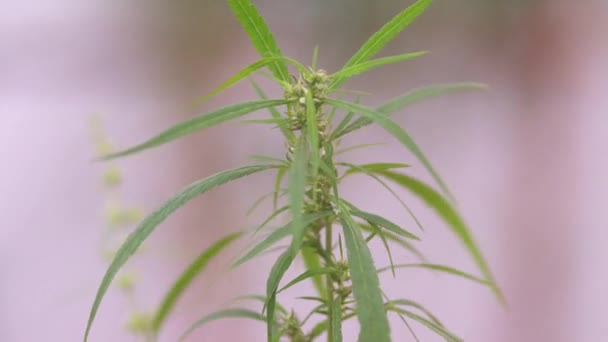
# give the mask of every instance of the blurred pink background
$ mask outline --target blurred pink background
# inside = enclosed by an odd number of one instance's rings
[[[417,270],[402,270],[394,280],[388,273],[382,279],[390,295],[412,298],[426,305],[467,342],[608,342],[605,320],[608,316],[607,223],[604,206],[608,190],[608,138],[608,43],[608,3],[601,1],[436,1],[427,13],[388,46],[383,55],[429,49],[428,57],[381,69],[351,82],[346,87],[374,93],[365,103],[373,106],[416,86],[455,81],[478,81],[490,84],[490,92],[454,95],[411,107],[395,116],[414,136],[450,186],[509,301],[509,310],[503,310],[487,289],[459,279]],[[103,119],[111,140],[124,148],[183,119],[233,101],[255,98],[245,81],[193,111],[188,104],[258,57],[223,1],[148,2],[58,1],[37,3],[9,2],[0,15],[0,145],[4,149],[0,177],[0,341],[81,341],[91,304],[107,263],[100,257],[105,193],[100,178],[104,165],[95,162],[88,121],[94,113]],[[120,192],[124,202],[151,211],[184,185],[215,172],[248,163],[249,154],[284,154],[280,134],[264,127],[231,123],[223,125],[116,163],[125,172]],[[197,253],[230,231],[254,225],[261,216],[246,217],[242,212],[273,183],[272,173],[235,183],[193,201],[159,227],[131,267],[142,273],[136,294],[139,307],[152,310],[177,275]],[[286,55],[308,62],[315,44],[319,45],[320,67],[334,72],[377,28],[412,1],[264,1],[256,1]],[[241,273],[222,273],[238,247],[215,261],[178,304],[159,341],[174,341],[196,318],[220,308],[240,294],[262,293],[272,254],[241,269]],[[468,255],[444,225],[416,200],[407,197],[426,228],[422,248],[431,260],[476,272]],[[90,341],[141,341],[124,327],[129,315],[127,300],[113,287],[102,304]],[[411,220],[383,189],[361,178],[353,178],[345,183],[344,194],[368,210],[375,210],[412,229]],[[212,323],[193,334],[190,341],[264,341],[264,326],[253,322],[229,320]],[[378,128],[369,128],[356,133],[344,143],[389,142],[388,146],[371,148],[351,160],[415,162],[413,157]],[[414,341],[404,326],[393,320],[394,341]],[[284,295],[286,304],[303,305],[291,299],[312,289],[303,285]],[[346,324],[345,341],[355,341],[358,331],[354,322]],[[440,341],[422,327],[415,327],[421,341]],[[377,265],[386,265],[385,251],[376,248]],[[412,257],[394,251],[394,257],[404,263]],[[416,164],[414,175],[429,179]],[[292,274],[302,270],[298,262]],[[270,87],[272,96],[282,95]]]

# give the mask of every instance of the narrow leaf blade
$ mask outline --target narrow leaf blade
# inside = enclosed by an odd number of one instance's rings
[[[347,113],[339,123],[337,127],[335,128],[330,137],[330,141],[333,140],[333,137],[336,132],[339,132],[345,128],[351,121],[355,114],[353,111]],[[357,96],[356,100],[355,98],[355,103],[358,104],[360,103],[360,96]],[[331,112],[335,112],[337,108],[333,107]]]
[[[207,95],[201,98],[196,100],[193,104],[193,106],[198,106],[200,105],[212,97],[220,93],[220,92],[242,80],[261,68],[281,59],[277,57],[269,57],[267,58],[263,58],[247,66],[232,76],[211,92]]]
[[[288,125],[283,121],[279,121],[278,125],[281,131],[285,137],[289,141],[295,141],[295,136],[291,130],[289,130]],[[249,78],[251,84],[259,98],[263,100],[269,99],[263,90],[253,79],[254,78]],[[279,119],[283,118],[279,111],[274,107],[267,107],[273,119]]]
[[[444,338],[448,342],[463,342],[463,340],[452,333],[446,330],[445,328],[426,318],[404,309],[396,307],[394,307],[389,310],[403,314],[412,319],[422,324],[428,328]]]
[[[325,268],[322,268],[318,269],[311,269],[304,272],[295,278],[287,284],[277,291],[277,293],[278,293],[282,292],[295,285],[305,280],[313,277],[319,275],[328,274],[334,272],[334,270],[333,269]]]
[[[282,181],[283,178],[288,169],[286,168],[282,168],[278,170],[277,175],[275,181],[273,195],[273,206],[274,210],[276,210],[278,206],[278,201],[280,189]]]
[[[274,341],[274,329],[271,317],[273,317],[276,304],[277,288],[283,276],[291,264],[295,257],[292,253],[290,249],[289,249],[279,256],[272,268],[268,278],[266,287],[267,301],[265,305],[267,309],[267,317],[266,321],[267,325],[267,340],[270,342]]]
[[[270,163],[275,164],[280,167],[286,166],[288,165],[285,160],[278,158],[270,156],[264,155],[253,155],[249,157],[254,161],[264,163]]]
[[[235,308],[231,309],[227,309],[216,312],[203,317],[194,323],[184,332],[180,338],[180,341],[183,341],[191,332],[205,324],[216,320],[228,318],[244,318],[262,321],[266,320],[265,316],[257,312],[248,309],[240,308]]]
[[[383,170],[390,170],[392,169],[407,168],[411,166],[409,164],[395,163],[370,163],[368,164],[364,164],[358,165],[357,164],[358,168],[350,168],[345,172],[345,176],[348,175],[361,172],[362,169],[369,172],[373,172]],[[347,165],[346,163],[342,165]]]
[[[269,119],[255,119],[241,120],[240,123],[249,124],[268,124],[277,125],[277,126],[282,123],[286,123],[288,119],[282,118],[277,119],[271,118],[267,118]]]
[[[262,204],[265,201],[269,198],[274,195],[274,191],[263,195],[256,200],[250,207],[246,212],[245,216],[251,216]],[[279,196],[279,194],[276,195]],[[276,210],[276,208],[273,209]],[[280,188],[279,191],[280,193]]]
[[[374,267],[371,253],[361,233],[360,229],[350,214],[346,205],[341,202],[339,204],[340,210],[339,215],[342,223],[346,245],[348,261],[352,279],[353,294],[357,305],[357,314],[360,326],[359,342],[387,342],[391,341],[389,324],[387,318],[384,308],[378,277],[375,272],[368,272]]]
[[[382,232],[382,229],[376,225],[370,225],[374,230],[374,232],[365,240],[368,242],[372,240],[376,235],[379,236],[384,246],[387,253],[387,255],[389,259],[390,268],[393,276],[395,278],[396,276],[394,268],[394,262],[392,256],[391,250],[386,237],[384,236],[384,232]]]
[[[379,146],[386,145],[386,143],[369,143],[365,144],[360,144],[352,146],[336,151],[336,155],[343,154],[356,150],[369,147],[375,147]]]
[[[242,235],[242,231],[241,232],[233,233],[220,240],[204,251],[193,261],[187,269],[183,271],[166,295],[162,301],[152,321],[152,327],[155,333],[159,331],[167,316],[182,294],[196,277],[199,274],[204,270],[209,261],[210,261],[225,248]]]
[[[294,227],[293,221],[277,229],[270,234],[263,240],[252,248],[247,253],[231,265],[235,268],[257,256],[272,246],[277,242],[293,233]],[[302,221],[304,225],[308,225],[328,215],[327,211],[322,213],[317,213],[304,215]]]
[[[376,110],[386,115],[399,111],[410,105],[417,103],[424,100],[433,98],[452,93],[487,90],[487,86],[482,84],[474,83],[455,83],[451,84],[437,85],[415,89],[403,95],[393,98],[383,105],[377,108]],[[373,121],[367,118],[363,117],[358,119],[345,128],[335,133],[334,137],[335,139],[373,123]]]
[[[391,195],[396,198],[412,218],[421,231],[425,231],[422,225],[411,209],[407,205],[392,188],[385,183],[382,179],[372,171],[353,164],[347,163],[339,163],[350,167],[350,170],[346,173],[350,172],[354,173],[355,172],[362,172],[370,177],[376,181],[388,191]]]
[[[306,135],[302,134],[296,145],[291,167],[289,171],[289,180],[288,178],[290,207],[292,216],[292,241],[289,247],[277,260],[273,266],[267,280],[266,288],[268,317],[273,317],[276,300],[277,289],[282,278],[296,256],[303,242],[304,232],[306,227],[302,219],[302,210],[304,202],[306,180],[307,176],[308,156],[306,152],[307,142]],[[273,342],[273,328],[271,319],[267,317],[267,336],[269,342]]]
[[[314,47],[313,54],[311,65],[311,69],[313,70],[316,70],[317,68],[318,52],[319,48],[318,45]]]
[[[330,76],[336,79],[341,79],[343,82],[353,77],[382,66],[412,59],[422,56],[428,53],[427,51],[419,51],[421,52],[408,53],[399,55],[376,59],[369,61],[353,65],[353,66],[345,68],[335,73]]]
[[[132,233],[127,238],[117,252],[106,272],[102,280],[93,303],[86,328],[84,339],[86,341],[102,300],[112,281],[120,269],[143,242],[156,228],[160,224],[171,214],[176,210],[192,199],[218,186],[251,174],[272,168],[273,166],[260,165],[258,166],[248,166],[221,172],[194,183],[193,183],[178,193],[158,209],[144,219]]]
[[[232,264],[231,267],[235,268],[241,265],[259,255],[266,250],[282,239],[290,235],[291,231],[291,222],[275,230],[270,234],[263,240],[252,248],[244,255]]]
[[[422,262],[426,262],[426,257],[415,247],[408,241],[405,240],[396,234],[388,232],[383,232],[383,234],[386,239],[399,245],[413,254]],[[375,232],[375,229],[369,225],[363,224],[359,226],[366,231],[371,233]]]
[[[436,324],[443,327],[444,326],[443,324],[432,312],[422,305],[414,301],[407,299],[396,299],[398,300],[393,300],[387,303],[387,305],[396,305],[407,306],[415,308],[422,312],[432,321]]]
[[[396,138],[412,153],[416,156],[440,187],[445,194],[452,198],[451,193],[445,183],[436,171],[430,162],[415,142],[404,129],[392,120],[383,115],[384,114],[373,109],[352,103],[341,101],[327,99],[328,104],[334,105],[347,110],[355,111],[379,124],[381,126],[388,132]]]
[[[474,239],[468,227],[460,215],[452,205],[442,195],[426,184],[416,179],[406,175],[388,171],[380,171],[378,174],[404,187],[416,195],[429,206],[434,209],[439,216],[447,223],[450,228],[465,246],[467,250],[472,257],[499,301],[504,304],[505,300],[503,295],[496,283],[488,265]]]
[[[381,268],[376,271],[379,273],[386,271],[392,268],[398,269],[401,268],[422,268],[427,269],[460,277],[479,283],[483,285],[492,285],[488,281],[480,278],[471,274],[446,265],[423,263],[412,263],[408,264],[400,264]]]
[[[240,296],[235,298],[235,301],[242,300],[254,300],[263,304],[266,302],[266,297],[262,295],[250,294],[251,295],[246,295]],[[287,310],[282,306],[277,303],[277,308],[281,313],[286,314]]]
[[[372,224],[382,227],[394,233],[407,238],[416,240],[420,240],[420,238],[412,233],[407,231],[391,221],[385,218],[375,214],[367,212],[354,208],[351,209],[351,214],[367,221]]]
[[[311,270],[318,269],[322,268],[320,257],[314,250],[313,248],[307,246],[303,246],[301,250],[302,259],[307,270]],[[324,298],[326,295],[326,291],[322,276],[312,276],[312,281],[314,286],[320,297]]]
[[[263,57],[283,56],[276,42],[272,33],[252,2],[248,0],[228,0],[228,3],[242,26],[249,36],[252,44]],[[273,75],[280,80],[287,82],[289,81],[289,76],[285,62],[282,60],[278,60],[268,66]]]
[[[282,105],[288,103],[288,101],[282,100],[261,100],[230,105],[190,119],[182,122],[144,142],[128,149],[116,153],[110,154],[102,158],[105,160],[113,159],[136,153],[151,148],[158,146],[198,131],[238,117],[242,116],[260,109]]]
[[[271,222],[284,212],[289,210],[289,206],[284,206],[276,210],[265,219],[259,226],[255,228],[255,230],[254,234],[256,234],[261,230],[263,229]]]
[[[393,39],[404,29],[413,22],[415,18],[422,14],[427,7],[431,4],[432,0],[420,0],[415,3],[404,10],[397,15],[388,22],[373,35],[361,47],[350,59],[345,65],[343,69],[365,62],[382,50],[385,45]],[[332,84],[331,89],[335,89],[345,81],[341,78],[337,78]]]

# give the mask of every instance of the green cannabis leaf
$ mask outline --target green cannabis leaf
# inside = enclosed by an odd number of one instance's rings
[[[91,309],[84,336],[86,342],[103,299],[115,276],[136,250],[165,219],[192,199],[220,185],[266,170],[275,169],[270,186],[246,214],[263,211],[272,197],[272,209],[268,209],[263,220],[251,234],[232,233],[206,247],[178,277],[162,299],[149,325],[149,333],[156,335],[194,279],[204,274],[207,265],[237,239],[250,235],[254,241],[233,259],[230,270],[243,266],[263,255],[272,255],[274,262],[267,274],[265,294],[241,296],[237,300],[260,305],[258,309],[241,306],[228,308],[207,314],[189,326],[180,338],[185,339],[193,331],[217,319],[238,318],[265,322],[267,341],[313,342],[323,337],[329,342],[341,342],[343,338],[343,323],[356,317],[359,328],[358,342],[388,342],[392,340],[388,314],[397,314],[410,329],[409,321],[423,326],[447,341],[462,341],[423,305],[411,299],[389,299],[382,290],[380,274],[390,269],[394,277],[397,271],[419,269],[451,275],[487,286],[503,304],[505,299],[471,230],[453,204],[453,196],[437,170],[413,138],[391,116],[420,101],[452,93],[482,90],[487,87],[476,83],[443,84],[414,89],[374,108],[362,103],[363,92],[338,89],[348,79],[385,66],[421,57],[428,52],[423,51],[371,59],[430,6],[432,0],[419,0],[396,15],[369,38],[341,69],[330,74],[317,68],[319,53],[315,47],[310,67],[283,55],[268,25],[251,0],[227,0],[228,5],[262,58],[237,72],[194,104],[200,104],[247,77],[258,99],[229,105],[183,121],[133,147],[103,156],[105,160],[136,154],[225,122],[238,119],[252,129],[273,127],[284,140],[284,156],[258,154],[250,158],[261,164],[232,169],[207,177],[184,188],[141,222],[116,253],[100,284]],[[434,211],[469,253],[480,275],[428,261],[416,244],[424,238],[422,225],[408,205],[395,191],[400,186]],[[379,144],[362,144],[346,147],[339,146],[344,136],[372,124],[378,125],[402,144],[433,179],[439,190],[410,176],[406,173],[413,167],[409,160],[397,162],[378,161],[358,164],[342,159],[360,149]],[[392,194],[419,227],[416,231],[356,205],[358,198],[348,199],[341,196],[342,180],[357,174],[363,174],[372,178]],[[311,281],[316,294],[297,298],[310,301],[316,306],[308,312],[289,311],[282,301],[292,288]],[[283,90],[283,98],[270,99],[254,78],[259,74],[268,77]],[[391,263],[385,267],[376,268],[370,247],[374,239],[380,239]],[[394,262],[392,251],[401,247],[417,258],[416,262]],[[250,119],[243,116],[262,109],[268,110],[270,117]],[[297,266],[298,255],[302,259],[303,269],[286,281]],[[375,193],[360,193],[356,196],[375,196]],[[296,73],[291,75],[288,66]]]

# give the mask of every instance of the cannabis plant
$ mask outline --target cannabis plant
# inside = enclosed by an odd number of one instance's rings
[[[448,341],[461,341],[423,306],[412,300],[387,298],[380,285],[378,273],[404,267],[419,267],[466,278],[488,286],[501,302],[503,297],[467,226],[455,208],[450,191],[411,136],[390,117],[412,103],[446,93],[484,88],[476,84],[443,85],[416,89],[374,108],[361,104],[359,100],[345,101],[340,87],[351,78],[382,66],[423,56],[424,51],[376,59],[371,59],[430,5],[431,0],[420,0],[398,14],[377,31],[338,71],[331,73],[318,69],[316,48],[309,67],[283,55],[265,22],[250,0],[228,0],[229,5],[262,58],[238,72],[200,101],[206,100],[239,81],[259,73],[272,79],[283,90],[284,98],[268,99],[262,89],[252,80],[258,99],[230,105],[184,121],[140,144],[120,152],[107,155],[104,159],[112,159],[137,153],[262,109],[268,109],[271,116],[267,119],[250,121],[277,126],[285,141],[286,151],[283,158],[257,157],[256,164],[232,169],[212,175],[187,186],[141,222],[117,251],[101,282],[91,310],[85,334],[86,340],[105,293],[120,269],[148,236],[171,214],[190,200],[222,184],[260,172],[276,171],[276,181],[272,191],[274,209],[251,235],[268,228],[269,223],[281,216],[288,216],[288,223],[271,231],[233,262],[232,267],[237,267],[275,247],[280,240],[289,238],[290,242],[282,251],[269,271],[264,294],[240,297],[260,301],[263,305],[260,311],[232,308],[213,313],[194,323],[182,337],[207,322],[225,317],[257,319],[266,322],[268,341],[284,340],[298,342],[318,340],[325,335],[328,342],[342,341],[342,323],[356,316],[359,324],[359,342],[382,342],[391,340],[388,314],[398,314],[405,322],[415,321],[430,329]],[[447,266],[428,263],[392,264],[385,268],[376,268],[368,244],[373,239],[380,239],[388,251],[392,245],[420,254],[414,246],[418,236],[383,217],[359,208],[342,196],[340,185],[345,178],[355,174],[362,174],[373,178],[395,195],[392,185],[402,187],[433,209],[464,245],[482,274],[478,277]],[[342,137],[372,124],[379,125],[409,150],[436,183],[437,189],[407,174],[403,169],[409,165],[383,162],[358,165],[339,159],[337,147]],[[229,235],[206,250],[181,274],[162,301],[149,324],[152,337],[156,335],[184,291],[210,260],[229,244],[246,234],[239,232]],[[318,306],[306,316],[285,308],[277,301],[282,291],[305,280],[311,280],[317,293],[306,298],[317,302]],[[282,278],[299,255],[303,260],[307,271],[287,282]],[[314,314],[318,319],[316,324],[306,324]],[[289,198],[283,204],[282,194]]]

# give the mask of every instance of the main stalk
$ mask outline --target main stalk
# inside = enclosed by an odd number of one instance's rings
[[[314,172],[308,172],[304,208],[304,214],[312,214],[333,211],[332,200],[332,192],[336,177],[332,143],[329,139],[327,114],[323,112],[323,106],[330,80],[323,70],[301,73],[298,78],[294,78],[294,82],[285,89],[285,98],[294,102],[288,108],[287,113],[290,130],[301,135],[310,133],[307,129],[314,127],[318,140],[315,146],[307,138],[309,150],[315,149],[320,160],[320,168]],[[307,228],[304,245],[310,247],[322,262],[323,268],[344,272],[344,262],[336,260],[333,254],[333,237],[332,226],[335,220],[335,215],[331,214],[326,219],[318,221]],[[333,316],[332,304],[338,295],[341,304],[349,293],[344,291],[344,277],[332,273],[324,276],[324,281],[319,281],[320,296],[325,300],[327,320],[327,342],[332,342],[333,328],[331,324]],[[311,341],[317,337],[314,333],[304,334],[301,328],[292,326],[286,333],[292,342]],[[309,113],[310,97],[312,97],[312,104],[314,111],[314,126],[307,121],[310,117]],[[295,141],[289,141],[287,157],[290,161],[295,148]],[[291,324],[298,322],[292,313]]]

